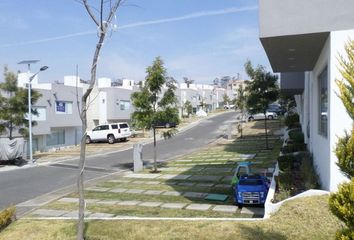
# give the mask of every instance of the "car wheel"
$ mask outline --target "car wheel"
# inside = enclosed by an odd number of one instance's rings
[[[91,138],[88,136],[86,136],[86,144],[90,144],[91,142]]]
[[[271,115],[269,115],[268,118],[269,120],[273,120],[274,117]]]
[[[109,144],[113,144],[115,141],[115,137],[112,135],[108,135],[107,140]]]
[[[248,121],[253,121],[254,119],[254,117],[250,117],[249,116]]]
[[[166,128],[170,128],[170,124],[168,123],[166,123],[165,126]]]

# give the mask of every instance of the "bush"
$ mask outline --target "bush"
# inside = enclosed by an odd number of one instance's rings
[[[349,178],[353,176],[354,176],[354,126],[350,135],[346,133],[345,132],[345,136],[341,138],[340,137],[336,146],[335,152],[338,159],[338,163],[337,164],[342,172]]]
[[[15,220],[15,216],[16,210],[14,206],[13,206],[6,209],[1,212],[0,213],[0,230],[4,229],[7,226],[13,221]]]
[[[289,138],[293,141],[291,142],[298,143],[304,143],[304,135],[301,130],[302,129],[297,129],[289,131]]]
[[[285,155],[278,157],[279,169],[283,171],[286,171],[291,169],[295,160],[296,160],[294,156],[290,155]]]
[[[299,125],[299,115],[296,113],[291,113],[286,116],[284,122],[285,120],[285,125],[289,128],[293,128]]]
[[[284,154],[292,153],[302,151],[306,151],[306,144],[302,143],[288,143],[287,145],[281,148],[281,152]]]
[[[305,189],[316,189],[320,188],[319,179],[319,178],[315,170],[315,168],[313,164],[313,160],[310,154],[308,153],[303,153],[305,154],[301,154],[297,157],[299,157],[302,159],[300,169],[300,173]]]
[[[354,230],[354,177],[353,177],[350,182],[344,183],[340,185],[337,192],[330,195],[329,202],[330,209],[333,214],[337,216],[340,220],[344,222],[348,228],[348,229],[344,231],[340,231],[336,236],[341,235],[344,233],[351,233],[353,236]],[[343,238],[344,239],[353,239],[351,238]],[[337,239],[341,239],[341,238],[337,238]]]

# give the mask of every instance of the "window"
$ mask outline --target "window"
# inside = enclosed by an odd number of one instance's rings
[[[32,120],[35,121],[46,121],[46,107],[35,107],[33,108],[37,111],[38,115],[36,115],[32,114]]]
[[[55,110],[56,114],[72,114],[72,104],[73,106],[72,102],[62,101],[56,101],[56,106]]]
[[[119,102],[120,110],[129,110],[130,108],[131,103],[130,102],[129,100],[120,100]]]
[[[47,135],[46,136],[46,144],[47,146],[51,146],[65,144],[65,130],[63,129],[61,130],[53,131],[51,134]]]
[[[325,137],[327,137],[328,131],[328,73],[327,66],[321,73],[318,78],[318,83],[319,89],[318,93],[319,99],[319,109],[318,113],[320,114],[318,116],[319,120],[319,134]]]

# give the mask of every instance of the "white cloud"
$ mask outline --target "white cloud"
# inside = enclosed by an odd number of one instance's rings
[[[151,25],[173,22],[182,21],[190,19],[198,18],[202,17],[222,15],[241,12],[250,11],[254,11],[258,9],[258,6],[247,6],[249,7],[233,8],[229,8],[211,11],[201,11],[176,17],[167,18],[155,20],[138,22],[124,25],[118,26],[118,30],[144,26]],[[80,32],[69,34],[54,37],[35,40],[16,43],[4,44],[0,45],[0,48],[13,47],[18,46],[29,45],[58,40],[76,37],[79,36],[95,34],[97,31],[86,31],[84,32]],[[18,23],[14,26],[23,27],[27,27],[25,22],[18,18]],[[1,18],[0,21],[1,23]]]

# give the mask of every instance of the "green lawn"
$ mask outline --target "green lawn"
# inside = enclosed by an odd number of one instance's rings
[[[86,239],[122,239],[126,240],[145,239],[150,240],[181,239],[219,239],[232,240],[236,239],[253,240],[273,240],[296,239],[326,240],[334,238],[335,231],[342,226],[335,217],[328,211],[328,196],[320,196],[294,200],[285,203],[277,213],[268,220],[256,222],[246,221],[241,222],[227,221],[139,221],[128,220],[116,221],[89,221],[86,225]],[[14,223],[0,233],[0,240],[10,240],[24,239],[28,240],[69,239],[76,239],[75,235],[76,231],[76,222],[72,221],[44,220],[23,219]]]

